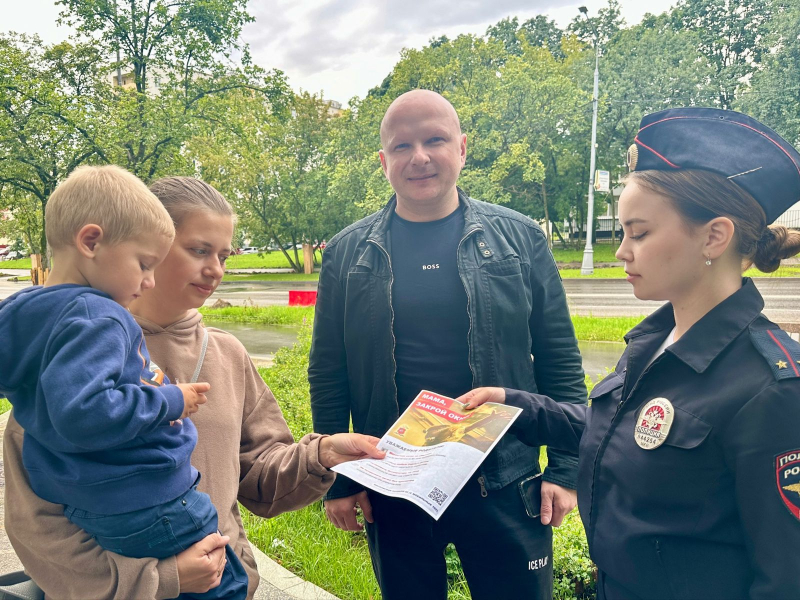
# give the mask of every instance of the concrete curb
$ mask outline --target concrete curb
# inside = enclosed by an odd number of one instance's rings
[[[315,585],[300,578],[278,564],[267,556],[257,548],[251,544],[261,579],[261,583],[252,600],[338,600],[336,597]],[[4,483],[2,463],[2,442],[3,436],[10,412],[0,415],[0,574],[21,570],[22,566],[17,557],[5,533],[3,524],[4,506]]]
[[[260,585],[253,600],[269,600],[287,597],[293,600],[338,600],[337,597],[311,583],[301,579],[271,559],[257,548],[251,544],[259,572],[262,578],[262,583],[266,581],[286,596],[271,595],[271,591],[263,589],[267,586]]]

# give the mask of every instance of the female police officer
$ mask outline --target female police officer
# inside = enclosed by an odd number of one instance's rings
[[[670,301],[624,336],[628,345],[614,371],[592,390],[590,407],[560,404],[544,396],[498,388],[479,388],[459,399],[473,407],[488,401],[504,401],[524,410],[514,427],[519,437],[534,445],[545,444],[579,452],[579,507],[592,557],[599,568],[598,596],[609,599],[800,598],[800,345],[761,314],[763,299],[750,279],[740,277],[743,264],[753,263],[762,271],[773,272],[784,258],[800,253],[800,233],[767,225],[800,198],[800,154],[777,134],[744,114],[705,108],[681,108],[646,116],[628,156],[631,171],[618,208],[625,235],[618,252],[637,298]]]

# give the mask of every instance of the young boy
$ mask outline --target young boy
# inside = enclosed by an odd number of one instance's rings
[[[45,286],[23,290],[0,303],[0,388],[12,402],[15,418],[25,430],[23,460],[33,490],[45,500],[65,505],[65,516],[93,536],[102,547],[126,556],[162,558],[177,554],[217,529],[217,514],[207,495],[196,491],[199,475],[189,461],[197,437],[194,425],[184,418],[197,411],[209,386],[205,383],[171,385],[149,360],[141,330],[126,308],[142,292],[154,286],[153,270],[168,254],[176,230],[165,208],[138,178],[119,167],[107,166],[79,168],[53,192],[46,209],[46,236],[53,253],[53,269]],[[200,597],[245,599],[248,577],[230,546],[221,584]]]

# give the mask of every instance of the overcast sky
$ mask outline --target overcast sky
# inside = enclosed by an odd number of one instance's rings
[[[325,93],[325,97],[346,103],[353,96],[363,97],[370,88],[378,85],[391,70],[404,47],[421,48],[431,37],[443,35],[454,37],[461,33],[484,34],[488,26],[508,16],[517,16],[521,22],[538,14],[546,14],[564,28],[578,12],[578,5],[588,6],[590,16],[606,4],[606,0],[426,0],[249,0],[249,11],[257,20],[246,27],[242,37],[250,46],[255,63],[267,68],[279,68],[286,73],[293,88]],[[0,31],[13,31],[39,34],[46,43],[61,41],[70,35],[70,31],[55,24],[59,9],[52,0],[3,1]],[[623,15],[628,25],[637,24],[647,11],[657,14],[668,9],[677,0],[621,0]]]

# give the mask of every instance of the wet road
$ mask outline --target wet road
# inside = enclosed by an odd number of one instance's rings
[[[626,280],[589,280],[567,279],[564,283],[571,312],[578,315],[611,316],[633,316],[650,314],[664,303],[660,302],[637,300],[633,294],[631,285]],[[754,280],[765,301],[765,315],[776,323],[800,323],[800,278],[771,278],[765,277]]]
[[[663,303],[641,301],[635,298],[630,285],[624,280],[596,279],[592,280],[566,279],[564,283],[571,312],[580,315],[609,316],[637,316],[651,313]],[[206,304],[212,304],[220,298],[238,306],[251,301],[258,305],[287,305],[289,289],[306,290],[316,290],[316,282],[238,282],[222,284]],[[765,299],[765,314],[772,320],[779,323],[800,323],[800,278],[760,278],[754,280]],[[0,281],[0,298],[4,298],[14,292],[24,288],[30,284]]]

